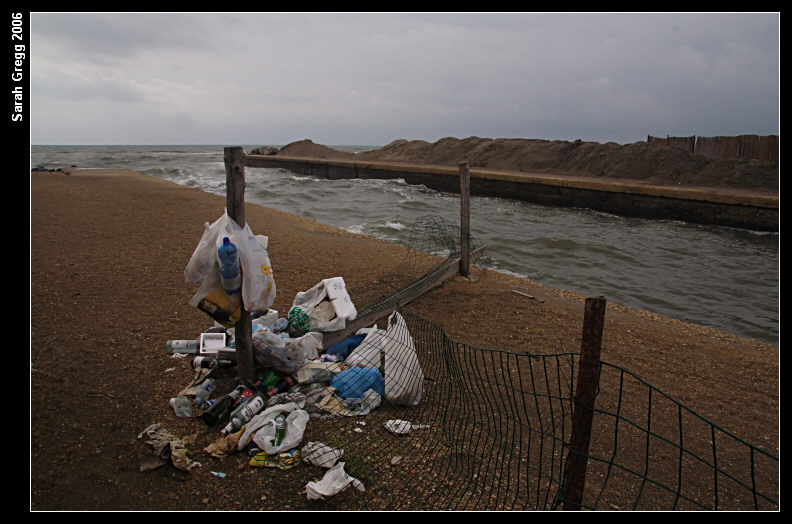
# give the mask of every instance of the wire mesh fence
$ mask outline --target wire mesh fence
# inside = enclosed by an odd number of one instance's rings
[[[437,282],[441,275],[460,258],[460,228],[437,215],[427,215],[418,218],[411,226],[406,244],[406,253],[395,266],[364,286],[349,289],[349,293],[358,309],[358,317],[362,318],[368,315],[396,308],[401,304],[405,304],[420,295]],[[470,240],[470,252],[474,253],[481,250],[482,246],[479,240],[472,236]]]
[[[436,217],[425,217],[415,224],[406,258],[396,270],[363,289],[349,289],[361,317],[370,313],[386,314],[334,359],[297,373],[301,382],[286,393],[270,398],[270,405],[293,403],[310,415],[301,440],[302,463],[297,484],[321,491],[329,466],[344,467],[338,478],[346,488],[325,499],[323,509],[348,508],[371,510],[563,510],[569,476],[569,461],[577,378],[581,357],[580,353],[534,354],[531,347],[515,352],[478,348],[452,341],[438,325],[410,311],[404,304],[431,287],[459,256],[459,231]],[[714,425],[625,369],[601,362],[596,395],[591,406],[593,416],[581,509],[594,510],[779,510],[779,458]],[[480,247],[472,238],[471,251]]]
[[[623,368],[602,362],[599,391],[594,408],[594,422],[592,430],[592,445],[588,457],[588,471],[584,506],[591,509],[670,510],[779,510],[779,462],[778,457],[749,443],[700,416],[682,404]]]
[[[392,388],[386,385],[381,403],[364,416],[339,415],[312,420],[305,440],[319,440],[342,453],[346,473],[364,484],[366,492],[346,493],[360,509],[413,510],[560,510],[563,506],[579,353],[535,355],[475,348],[449,340],[441,327],[404,309],[397,313],[405,321],[386,336],[385,378],[400,368],[414,370],[399,377],[402,382],[415,378],[414,362],[402,366],[414,353],[420,366],[421,388],[408,402],[391,402]],[[582,507],[591,510],[778,510],[778,458],[719,428],[622,368],[602,363]]]

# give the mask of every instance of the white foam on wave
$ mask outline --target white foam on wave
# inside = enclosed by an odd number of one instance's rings
[[[340,228],[348,232],[356,234],[365,234],[364,231],[365,226],[363,225],[353,225]]]
[[[399,222],[390,221],[385,223],[383,227],[390,229],[393,229],[399,231],[406,229],[407,226]]]

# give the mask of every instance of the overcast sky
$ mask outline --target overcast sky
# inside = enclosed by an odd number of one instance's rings
[[[319,143],[337,145],[384,145],[396,139],[435,141],[444,137],[533,138],[628,143],[656,136],[779,134],[780,15],[776,13],[719,14],[415,13],[193,13],[34,13],[30,14],[31,144],[283,144],[307,138]]]

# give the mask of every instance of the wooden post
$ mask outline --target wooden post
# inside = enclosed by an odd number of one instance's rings
[[[580,366],[575,394],[573,416],[566,476],[566,488],[564,496],[564,510],[581,510],[586,473],[595,397],[598,389],[601,347],[606,301],[602,296],[593,298],[586,298],[581,346]]]
[[[229,216],[239,225],[243,227],[246,223],[244,204],[245,179],[244,164],[244,153],[242,147],[224,147],[224,159],[226,171],[226,209]],[[235,326],[235,344],[238,374],[241,382],[251,383],[255,376],[255,368],[252,343],[252,324],[251,317],[246,311],[242,301],[240,319]]]
[[[467,161],[461,161],[459,165],[460,188],[461,202],[460,231],[461,236],[460,243],[460,258],[459,271],[462,276],[468,277],[470,270],[470,175]]]

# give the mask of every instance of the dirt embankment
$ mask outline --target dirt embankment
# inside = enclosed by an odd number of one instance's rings
[[[453,166],[466,159],[472,168],[483,168],[493,170],[572,175],[641,181],[661,185],[738,189],[778,195],[779,186],[779,163],[746,159],[728,160],[715,160],[681,150],[664,147],[650,146],[646,141],[622,145],[611,142],[604,144],[577,140],[573,142],[532,139],[496,139],[473,137],[462,139],[447,137],[432,143],[421,140],[396,140],[381,148],[356,154],[337,150],[308,140],[297,141],[282,147],[277,155],[365,160]]]

